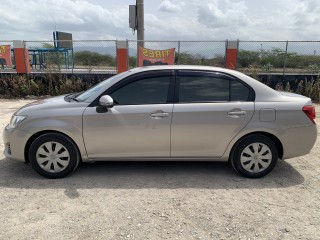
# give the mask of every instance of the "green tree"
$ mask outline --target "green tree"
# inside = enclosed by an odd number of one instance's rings
[[[96,52],[86,51],[78,51],[80,52],[75,52],[74,57],[75,63],[76,65],[93,66],[99,66],[103,65],[110,66],[116,66],[116,62],[115,58],[110,55],[106,54],[100,54]]]
[[[47,52],[45,52],[45,62],[47,66],[49,66],[56,65],[60,70],[61,66],[65,63],[65,56],[63,52],[60,52],[56,49],[55,49],[53,45],[49,43],[42,43],[42,47],[45,48],[49,49],[49,51]]]
[[[251,65],[260,65],[260,53],[256,51],[240,50],[239,49],[238,58],[238,62],[241,68],[242,67],[249,67]]]

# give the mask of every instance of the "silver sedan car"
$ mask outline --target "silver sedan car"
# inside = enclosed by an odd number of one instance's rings
[[[10,124],[4,129],[5,156],[25,162],[30,162],[35,171],[45,177],[52,178],[64,177],[74,171],[80,162],[96,161],[139,160],[186,160],[209,161],[230,161],[235,170],[246,177],[257,178],[268,174],[275,166],[279,159],[286,159],[308,154],[315,144],[317,133],[315,121],[315,110],[310,98],[295,94],[276,91],[254,79],[239,72],[220,68],[197,66],[179,66],[154,66],[133,69],[110,78],[82,93],[65,95],[37,101],[22,107],[13,115]]]

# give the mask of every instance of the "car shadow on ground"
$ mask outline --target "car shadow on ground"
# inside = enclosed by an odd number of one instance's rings
[[[0,187],[11,188],[49,189],[53,188],[78,189],[91,189],[95,188],[116,189],[143,189],[147,188],[170,189],[188,188],[211,189],[236,189],[277,188],[285,188],[300,184],[304,182],[304,177],[286,161],[279,161],[275,169],[268,175],[260,179],[248,179],[243,177],[236,173],[228,163],[214,162],[186,162],[182,161],[162,162],[108,162],[82,163],[76,172],[65,178],[61,179],[47,179],[40,176],[32,169],[30,165],[3,158],[0,162]]]

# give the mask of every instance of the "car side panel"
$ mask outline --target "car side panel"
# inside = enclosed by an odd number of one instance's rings
[[[33,135],[43,131],[54,131],[62,133],[68,136],[75,142],[78,147],[81,156],[83,160],[87,160],[87,156],[82,136],[82,114],[85,108],[86,107],[80,106],[77,108],[65,108],[53,110],[51,109],[43,109],[36,114],[38,115],[29,116],[28,121],[24,121],[20,124],[19,129],[14,129],[11,131],[16,131],[20,137],[16,137],[13,139],[19,139],[19,158],[24,157],[24,151],[27,142]]]
[[[317,134],[317,126],[311,122],[302,110],[302,107],[309,103],[306,101],[302,101],[300,102],[256,102],[255,107],[256,111],[251,121],[230,143],[222,158],[227,161],[232,148],[237,141],[246,135],[258,132],[271,134],[278,138],[282,144],[283,150],[284,151],[283,158],[284,159],[301,156],[309,153],[316,142]],[[261,109],[275,109],[275,121],[261,121],[260,114]]]
[[[88,155],[90,159],[97,160],[104,160],[111,157],[124,157],[128,158],[141,157],[170,157],[170,128],[173,104],[151,104],[149,105],[131,105],[115,106],[102,113],[97,113],[96,107],[88,107],[85,111],[83,117],[83,135]],[[166,117],[152,117],[153,113],[165,113]]]
[[[254,111],[254,102],[226,102],[222,103],[199,103],[175,104],[174,107],[171,129],[171,157],[207,157],[218,158],[222,156],[231,140],[246,126],[251,119]],[[235,116],[229,114],[236,111],[243,111],[245,115]]]

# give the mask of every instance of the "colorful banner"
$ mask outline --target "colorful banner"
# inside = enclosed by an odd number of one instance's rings
[[[0,45],[0,67],[4,68],[2,67],[6,66],[10,66],[12,65],[11,56],[11,46],[9,45]]]
[[[159,65],[172,65],[174,64],[175,52],[175,48],[173,48],[162,50],[154,50],[141,47],[139,47],[139,55],[138,57],[139,61],[138,66],[142,66]]]

